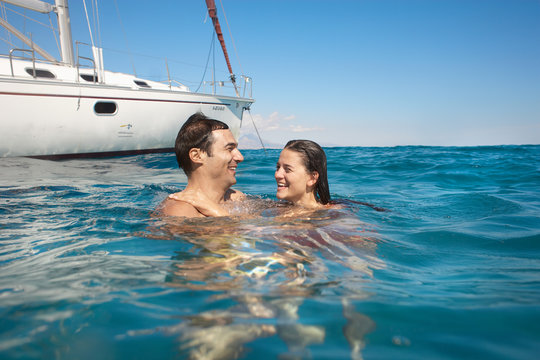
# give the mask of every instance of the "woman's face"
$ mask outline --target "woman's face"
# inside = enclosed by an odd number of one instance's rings
[[[312,205],[311,202],[316,202],[313,190],[317,180],[317,175],[309,173],[305,167],[301,156],[298,152],[286,149],[283,149],[278,160],[275,173],[275,177],[277,184],[277,198],[283,200],[287,200],[295,204],[308,205]]]

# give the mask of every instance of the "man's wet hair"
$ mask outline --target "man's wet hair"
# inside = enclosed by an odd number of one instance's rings
[[[327,164],[326,155],[323,149],[316,143],[310,140],[291,140],[285,145],[284,149],[292,150],[299,153],[303,160],[304,165],[308,172],[316,171],[319,175],[315,188],[315,193],[317,201],[323,204],[326,204],[331,201],[327,176]]]
[[[202,151],[208,154],[208,156],[212,156],[211,149],[214,139],[211,133],[215,130],[222,130],[229,129],[228,125],[221,121],[209,118],[199,111],[189,117],[179,131],[175,143],[175,151],[178,164],[188,176],[193,170],[193,164],[189,156],[189,151],[193,148],[198,148]]]

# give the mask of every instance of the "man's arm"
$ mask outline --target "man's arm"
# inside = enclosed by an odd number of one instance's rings
[[[167,216],[190,217],[204,217],[204,215],[199,212],[195,207],[187,202],[173,199],[168,197],[164,202],[161,208],[162,213]]]

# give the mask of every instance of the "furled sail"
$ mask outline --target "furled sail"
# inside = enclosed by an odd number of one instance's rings
[[[238,91],[237,89],[235,76],[232,70],[222,31],[217,14],[217,9],[214,0],[205,0],[207,5],[209,15],[212,20],[216,34],[220,42],[229,71],[231,75],[231,80],[238,96]]]

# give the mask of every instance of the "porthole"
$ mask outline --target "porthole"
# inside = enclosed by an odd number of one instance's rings
[[[53,79],[56,78],[54,74],[51,72],[47,70],[42,69],[26,68],[25,67],[25,71],[30,75],[34,77],[41,78],[49,78]],[[35,74],[34,72],[35,70]]]
[[[82,74],[79,76],[84,80],[90,82],[98,82],[99,80],[97,76],[98,75]]]
[[[149,86],[146,82],[139,80],[134,80],[135,84],[141,87],[143,87],[150,88],[150,84]]]
[[[101,115],[112,115],[116,113],[117,111],[117,104],[113,102],[103,101],[98,101],[94,106],[94,110],[96,114]]]

